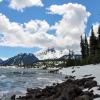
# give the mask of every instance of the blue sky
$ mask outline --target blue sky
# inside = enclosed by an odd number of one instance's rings
[[[80,4],[85,7],[86,7],[86,11],[91,13],[87,21],[87,24],[84,26],[86,27],[85,32],[86,33],[88,34],[92,25],[92,24],[99,23],[100,23],[100,0],[69,0],[41,0],[41,2],[43,5],[44,6],[38,5],[30,5],[28,8],[27,5],[23,8],[17,9],[12,6],[10,7],[11,0],[3,0],[0,3],[0,12],[2,15],[0,16],[6,16],[6,19],[10,19],[9,20],[10,23],[14,22],[20,24],[20,25],[26,23],[30,22],[32,19],[33,21],[36,20],[42,21],[44,20],[48,23],[49,27],[54,26],[56,22],[60,24],[60,21],[64,20],[61,18],[65,15],[56,14],[55,12],[51,11],[49,11],[55,13],[53,14],[48,14],[48,12],[47,7],[48,9],[53,5],[62,5],[70,3],[74,4],[76,3]],[[38,45],[40,46],[34,45],[36,46],[28,46],[28,47],[24,45],[14,45],[13,43],[13,47],[11,43],[11,45],[7,45],[8,41],[7,43],[1,43],[0,48],[0,57],[7,57],[7,58],[15,55],[19,53],[25,52],[29,53],[28,52],[34,53],[42,48],[42,45],[41,47],[38,42]],[[57,27],[55,30],[46,28],[46,33],[53,35],[55,35],[57,31]],[[2,39],[2,38],[5,34],[2,33],[6,31],[1,31],[0,34],[0,43]],[[44,43],[43,47],[43,48],[47,46],[48,45],[50,45],[53,43],[49,44],[49,41],[48,44],[46,44]],[[67,48],[67,46],[66,46],[62,48]],[[51,41],[53,40],[50,37]],[[45,37],[48,36],[47,34]],[[27,35],[26,38],[28,38]],[[27,1],[29,0],[24,0]],[[44,46],[45,44],[46,46]],[[15,0],[12,0],[13,1]],[[36,43],[37,45],[37,42]]]

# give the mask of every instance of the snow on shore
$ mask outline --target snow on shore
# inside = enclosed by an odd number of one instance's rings
[[[76,76],[76,78],[83,78],[85,76],[92,76],[97,77],[95,79],[98,83],[99,87],[100,85],[100,64],[96,64],[98,65],[92,65],[78,66],[66,68],[62,68],[64,69],[59,70],[59,73],[66,74],[64,75],[69,75]],[[98,89],[98,87],[94,87],[93,89],[95,94],[100,94],[100,91],[96,89]],[[98,99],[94,99],[96,100],[100,100],[100,98],[96,98]]]
[[[59,72],[66,75],[72,75],[77,77],[75,78],[81,78],[85,75],[88,75],[93,74],[91,75],[97,78],[95,78],[98,83],[100,84],[100,64],[96,65],[90,65],[82,66],[78,66],[66,68],[61,69]],[[74,73],[71,71],[76,71]]]

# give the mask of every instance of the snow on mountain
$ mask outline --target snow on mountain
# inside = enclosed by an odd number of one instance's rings
[[[68,54],[69,51],[67,49],[63,50],[59,50],[52,48],[48,49],[42,50],[38,52],[37,52],[35,56],[40,60],[49,59],[54,59],[59,58],[67,54]]]

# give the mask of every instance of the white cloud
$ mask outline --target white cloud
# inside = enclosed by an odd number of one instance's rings
[[[55,29],[56,30],[56,34],[60,41],[59,40],[59,45],[63,45],[61,46],[74,49],[78,49],[80,44],[80,35],[83,34],[84,34],[86,26],[87,21],[89,16],[90,16],[90,13],[86,10],[85,6],[84,6],[80,4],[76,4],[68,3],[69,4],[59,5],[53,5],[49,8],[48,9],[50,14],[57,14],[62,16],[62,19],[53,26],[52,25],[52,29]]]
[[[0,0],[1,3],[3,0]]]
[[[38,6],[42,7],[43,5],[42,0],[11,0],[9,6],[11,8],[19,11],[23,11],[23,9],[27,7]]]
[[[1,14],[0,15],[0,32],[3,36],[0,39],[0,45],[13,46],[36,47],[45,48],[52,47],[64,49],[65,48],[72,49],[76,50],[77,48],[79,51],[80,39],[80,34],[84,33],[87,21],[90,14],[90,13],[86,11],[86,9],[83,5],[79,4],[75,4],[69,3],[70,4],[58,5],[52,5],[49,9],[50,13],[55,14],[57,14],[63,17],[62,18],[59,22],[54,23],[56,24],[51,26],[44,20],[32,20],[26,23],[22,24],[17,23],[15,22],[11,22],[5,15]],[[52,29],[55,29],[56,31],[55,35],[47,33]]]
[[[98,36],[98,28],[100,24],[98,22],[94,24],[93,25],[93,29],[96,36]]]
[[[92,27],[93,25],[93,30],[96,37],[98,37],[98,28],[100,24],[97,22],[95,23],[93,23]],[[88,34],[88,43],[90,43],[90,39],[92,28],[91,28]]]
[[[47,32],[48,31],[50,26],[49,25],[44,19],[44,21],[36,20],[33,20],[29,21],[29,22],[24,24],[26,28],[26,31],[28,31],[32,33],[34,33],[39,32],[37,33],[42,32]]]
[[[0,45],[13,46],[11,47],[17,46],[32,47],[39,47],[43,48],[48,46],[48,43],[50,47],[52,45],[52,41],[54,37],[53,35],[49,35],[47,32],[50,26],[49,25],[45,20],[41,21],[42,20],[32,20],[29,22],[24,24],[14,23],[16,22],[11,22],[5,15],[1,14],[0,15],[0,32],[3,36],[2,38],[1,36]]]
[[[92,25],[94,33],[97,38],[98,35],[98,28],[100,24],[97,22],[95,23],[92,24]],[[88,34],[88,41],[90,39],[91,33],[92,28],[91,28]]]

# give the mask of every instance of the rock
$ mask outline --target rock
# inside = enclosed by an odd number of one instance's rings
[[[75,79],[75,76],[67,75],[66,74],[65,79]]]
[[[86,81],[84,87],[87,88],[91,89],[93,87],[97,86],[97,82],[92,80],[88,80],[90,81]]]
[[[16,100],[16,95],[12,95],[14,96],[11,96],[11,100]]]
[[[18,98],[15,99],[17,100],[32,100],[32,98],[33,98],[31,94],[27,95],[22,97],[21,96]]]
[[[89,96],[92,100],[94,97],[94,95],[92,91],[91,92],[87,91],[85,91],[84,94],[85,95]]]
[[[69,78],[64,82],[59,84],[58,83],[53,85],[54,86],[47,86],[43,89],[37,88],[39,89],[27,89],[27,93],[26,96],[20,97],[19,96],[18,100],[93,100],[93,98],[96,98],[100,96],[98,95],[94,95],[93,91],[85,91],[81,90],[83,89],[95,86],[97,85],[97,82],[93,80],[95,78],[93,77],[78,79],[73,79],[68,77],[70,76],[66,76]],[[72,75],[71,77],[73,77]],[[84,88],[81,88],[82,87]]]
[[[84,78],[75,80],[75,84],[76,84],[82,87],[91,89],[93,87],[97,86],[97,82],[93,80],[95,77],[91,77],[87,78]]]
[[[56,70],[50,70],[49,73],[58,73],[59,69],[54,69]]]
[[[93,75],[91,74],[87,75],[82,76],[84,77],[88,77]]]
[[[27,88],[27,92],[30,93],[34,93],[35,91],[35,89],[29,88]]]
[[[71,72],[74,73],[76,71],[74,70]]]
[[[100,86],[99,86],[97,90],[100,90]]]
[[[92,100],[94,99],[89,99],[91,98],[87,95],[81,95],[83,96],[76,97],[75,100]]]
[[[91,93],[95,92],[93,91],[95,90],[90,90]]]
[[[73,85],[70,85],[72,86],[68,86],[68,87],[64,89],[63,94],[67,99],[65,100],[75,100],[73,99],[82,93],[82,90],[76,85],[77,86]]]
[[[94,97],[95,98],[100,98],[100,95],[99,94],[95,94]]]

